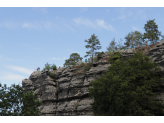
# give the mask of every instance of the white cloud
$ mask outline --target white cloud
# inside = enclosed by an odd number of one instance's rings
[[[68,27],[70,30],[75,31],[77,30],[74,29],[69,25],[65,23],[63,24]]]
[[[32,73],[34,71],[23,67],[21,67],[10,65],[5,66],[9,69],[17,71],[23,73],[28,74],[28,75]],[[19,75],[18,74],[18,76],[19,76]]]
[[[99,29],[99,27],[101,27],[108,30],[114,31],[114,28],[109,24],[108,24],[103,20],[101,20],[97,19],[96,21],[92,22],[91,21],[86,19],[76,18],[77,19],[73,19],[73,20],[76,24],[88,26]]]
[[[23,23],[22,26],[23,28],[32,29],[39,29],[40,30],[42,28],[40,23],[37,22],[35,23],[30,24],[32,23]]]
[[[136,30],[137,31],[141,31],[135,27],[131,26],[134,31]]]
[[[7,80],[18,81],[22,80],[26,78],[25,76],[20,76],[22,75],[15,74],[8,72],[4,72],[2,73],[1,71],[1,74],[0,79],[3,80],[1,79]],[[30,72],[30,74],[31,74],[31,73]]]
[[[126,21],[133,20],[142,19],[146,19],[146,15],[147,14],[144,12],[149,10],[149,8],[138,8],[132,7],[134,8],[128,8],[125,7],[116,9],[117,10],[117,14],[119,14],[119,17],[115,18],[112,18],[113,22],[115,20],[122,20]]]
[[[21,25],[23,26],[21,27],[26,28],[32,28],[32,25],[28,23],[25,23]]]
[[[90,21],[86,19],[77,18],[72,20],[77,24],[81,24],[87,26],[93,27],[96,28],[96,26]]]
[[[119,16],[117,19],[119,20],[127,18],[123,15]]]
[[[105,20],[98,20],[97,18],[97,24],[102,27],[108,30],[114,30],[114,28],[110,25],[105,22],[103,21]]]

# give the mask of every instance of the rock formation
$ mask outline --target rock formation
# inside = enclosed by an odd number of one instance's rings
[[[90,99],[88,93],[89,82],[99,78],[104,72],[108,70],[108,68],[111,64],[106,60],[110,56],[107,52],[98,57],[97,56],[98,60],[94,60],[93,66],[90,70],[85,73],[76,72],[76,74],[72,74],[77,70],[81,71],[83,69],[81,68],[68,68],[70,69],[62,68],[58,68],[57,70],[53,71],[44,70],[43,72],[39,71],[35,71],[30,75],[29,79],[24,79],[22,82],[22,87],[25,93],[32,90],[33,89],[35,94],[36,93],[37,93],[38,99],[42,100],[43,104],[38,108],[41,112],[40,116],[46,116],[44,115],[53,116],[92,116],[94,115],[91,109],[91,104],[93,103],[94,99]],[[148,46],[144,49],[145,48],[138,49],[141,50],[145,50],[145,55],[149,56],[154,61],[158,63],[160,68],[163,70],[159,72],[163,78],[164,76],[164,40],[153,46]],[[134,48],[132,49],[118,50],[121,52],[121,56],[124,58],[133,55],[133,51],[131,50],[137,50]],[[161,90],[156,98],[157,100],[164,101],[164,82],[163,80],[160,84]],[[50,71],[53,76],[54,77],[50,76]],[[148,49],[147,53],[146,49]]]

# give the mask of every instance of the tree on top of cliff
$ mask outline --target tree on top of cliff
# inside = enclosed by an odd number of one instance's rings
[[[4,91],[4,89],[6,90],[7,88],[5,83],[4,88],[2,85],[2,89],[0,91],[0,100],[1,98],[2,102],[0,102],[0,108],[3,110],[0,112],[0,116],[39,116],[40,111],[39,110],[37,107],[39,107],[42,103],[41,101],[37,100],[37,93],[33,94],[33,90],[24,94],[22,87],[21,87],[18,85],[15,86],[15,84],[11,86],[14,88],[8,87],[9,92]],[[14,106],[14,113],[10,113],[12,112],[10,111],[7,112],[7,109],[9,109],[13,108]],[[21,105],[23,102],[23,106],[20,107],[18,104],[20,103]],[[0,86],[1,88],[1,83]]]
[[[69,56],[71,57],[67,60],[65,60],[64,66],[69,65],[67,66],[74,65],[75,65],[75,63],[82,60],[84,58],[80,57],[81,56],[77,53],[73,53]]]
[[[130,47],[131,45],[131,48],[134,48],[134,45],[136,47],[139,43],[141,46],[142,42],[144,42],[143,38],[142,40],[142,34],[138,31],[134,31],[136,32],[132,32],[125,36],[126,42],[123,44],[127,46],[124,47]]]
[[[51,65],[52,64],[48,64],[48,61],[46,65],[45,63],[45,67],[44,70],[47,69],[49,71],[51,68],[52,70]]]
[[[157,24],[153,21],[156,19],[147,21],[147,25],[146,23],[144,28],[146,32],[145,34],[144,32],[144,35],[143,39],[149,39],[149,41],[152,41],[150,42],[155,43],[158,39],[159,41],[159,37],[161,34],[162,33],[158,31],[158,25],[155,25]]]
[[[119,45],[116,45],[115,38],[110,42],[110,44],[108,48],[107,46],[107,50],[110,54],[111,53],[118,50],[119,49],[123,49],[124,47],[123,46],[119,44]],[[120,43],[122,40],[122,39],[120,39],[121,41],[118,42]]]
[[[99,37],[94,35],[96,34],[91,35],[91,37],[92,38],[88,39],[88,41],[86,40],[84,41],[89,43],[87,44],[91,44],[89,45],[84,46],[87,48],[91,48],[92,49],[88,52],[85,52],[88,54],[83,57],[85,57],[89,56],[90,53],[91,55],[92,63],[93,65],[93,57],[99,54],[98,52],[94,52],[94,50],[101,49],[101,46],[97,46],[95,45],[100,45],[99,39],[96,38]],[[96,47],[95,48],[95,46],[96,46]]]
[[[94,115],[99,116],[146,116],[159,115],[163,115],[164,104],[155,100],[156,95],[157,94],[152,92],[156,92],[160,90],[159,85],[159,81],[160,83],[163,79],[160,74],[156,73],[160,68],[157,67],[157,63],[153,63],[149,62],[150,58],[137,51],[134,55],[129,58],[121,58],[120,52],[116,52],[113,56],[109,57],[108,61],[112,64],[111,65],[105,73],[100,78],[90,82],[89,93],[90,98],[94,97],[94,102],[91,104]]]

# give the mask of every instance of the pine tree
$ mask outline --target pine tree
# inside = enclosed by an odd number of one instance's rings
[[[88,54],[83,57],[86,57],[89,56],[89,54],[91,54],[92,64],[93,64],[93,57],[94,57],[94,55],[96,56],[97,55],[100,54],[98,52],[94,52],[94,50],[101,49],[101,46],[96,46],[97,44],[100,45],[99,39],[97,39],[98,36],[95,36],[95,34],[91,35],[91,38],[87,40],[84,41],[89,43],[88,44],[90,44],[90,45],[86,45],[85,47],[87,48],[91,48],[91,50],[89,52],[86,52]],[[96,47],[95,47],[96,46]]]
[[[69,65],[67,66],[74,65],[75,65],[75,63],[82,60],[84,58],[80,57],[81,56],[77,53],[73,53],[69,56],[71,57],[67,60],[65,60],[64,66]]]
[[[111,41],[111,42],[109,46],[108,48],[107,46],[107,50],[110,54],[111,53],[118,50],[119,49],[124,49],[124,47],[119,44],[120,45],[116,45],[115,38]],[[120,39],[119,43],[123,40],[121,39]]]
[[[33,90],[24,94],[22,87],[21,87],[18,85],[12,85],[13,88],[9,87],[8,88],[9,91],[7,92],[4,91],[4,89],[6,90],[7,88],[5,83],[4,87],[0,84],[0,88],[2,86],[2,89],[0,91],[0,100],[1,98],[2,102],[0,102],[0,108],[2,108],[2,112],[0,112],[0,116],[39,116],[40,111],[38,111],[40,110],[36,108],[39,107],[42,103],[41,101],[37,100],[37,94],[33,94],[32,92]],[[14,113],[12,113],[9,111],[7,111],[7,109],[11,109],[14,105],[18,108],[14,109]],[[18,104],[20,104],[19,103],[24,105],[20,107]]]
[[[153,63],[149,62],[150,58],[137,51],[138,52],[133,54],[135,55],[128,57],[130,58],[121,58],[120,52],[117,52],[111,56],[110,56],[108,60],[111,64],[111,65],[105,73],[100,78],[90,82],[89,93],[90,98],[94,98],[94,101],[92,105],[92,109],[94,113],[94,115],[99,116],[144,116],[163,115],[164,104],[155,100],[156,93],[153,93],[160,90],[159,86],[159,82],[163,80],[160,75],[155,72],[161,69],[157,67],[157,63]],[[154,72],[153,68],[155,68]]]
[[[129,33],[126,37],[125,35],[126,42],[123,44],[127,46],[124,47],[129,47],[133,48],[137,46],[139,43],[141,46],[142,42],[144,42],[143,38],[142,40],[142,34],[138,31],[133,32]]]
[[[112,55],[119,50],[125,49],[127,47],[120,44],[117,44],[117,46],[114,38],[113,40],[110,44],[108,48],[107,46],[107,52],[110,56]],[[119,42],[123,41],[121,37],[120,41],[117,42],[121,43]],[[108,52],[109,52],[110,53],[108,53]]]
[[[158,31],[158,25],[155,25],[157,24],[153,21],[156,19],[147,21],[147,25],[146,23],[144,28],[146,32],[145,34],[144,32],[144,36],[143,39],[149,39],[147,40],[151,41],[152,44],[156,42],[158,39],[159,41],[159,37],[161,34],[162,33]]]
[[[46,65],[45,63],[45,68],[43,70],[47,69],[48,71],[52,69],[51,64],[48,64],[48,61]]]

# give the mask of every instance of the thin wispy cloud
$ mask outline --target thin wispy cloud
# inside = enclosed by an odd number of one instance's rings
[[[134,31],[140,31],[138,28],[131,26]]]
[[[0,54],[0,58],[1,60],[12,61],[22,61],[24,60],[18,59],[8,58],[1,55]]]
[[[99,29],[98,28],[100,27],[105,29],[108,30],[114,31],[114,28],[109,24],[108,24],[103,20],[101,20],[97,19],[97,20],[93,22],[87,19],[77,18],[72,20],[74,21],[74,22],[79,25],[83,25],[95,28]]]
[[[7,80],[18,81],[22,80],[26,78],[25,76],[17,75],[19,74],[14,74],[10,72],[3,72],[5,71],[1,72],[0,79],[3,80],[1,79]],[[31,74],[33,71],[30,73]]]
[[[37,22],[35,23],[26,23],[26,22],[22,24],[23,29],[24,28],[31,29],[40,29],[38,30],[42,29],[42,28],[41,24]]]
[[[112,21],[119,20],[123,20],[124,22],[127,21],[134,20],[132,21],[139,19],[146,19],[147,15],[146,17],[146,11],[150,10],[148,9],[150,8],[128,8],[122,7],[124,8],[120,8],[115,11],[120,15],[118,17],[114,18],[112,18]]]
[[[6,68],[16,71],[30,75],[28,74],[30,74],[34,71],[23,67],[22,67],[10,65],[6,65]]]
[[[79,24],[91,27],[96,28],[96,26],[92,23],[94,22],[90,22],[92,21],[86,19],[76,18],[77,19],[73,19],[73,20],[75,23],[81,25]]]
[[[77,30],[74,29],[69,25],[65,23],[64,24],[65,26],[69,28],[69,30],[71,30],[75,32]]]
[[[97,23],[99,26],[104,28],[108,30],[112,30],[113,32],[114,28],[109,24],[108,24],[103,20],[98,20],[97,18]]]

